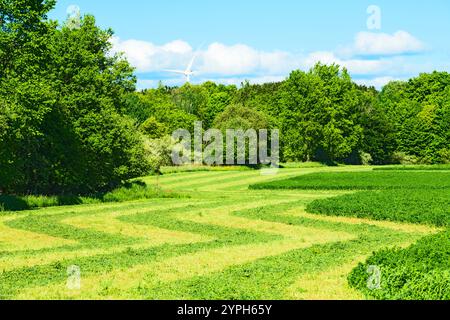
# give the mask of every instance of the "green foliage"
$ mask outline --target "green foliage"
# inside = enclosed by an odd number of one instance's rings
[[[166,136],[159,139],[145,139],[145,150],[146,158],[150,165],[153,171],[157,174],[161,174],[161,167],[166,166],[172,165],[172,151],[175,146],[175,142],[170,136]]]
[[[159,122],[153,117],[149,117],[140,127],[141,132],[151,139],[158,139],[163,137],[169,133],[168,131],[168,127],[166,125]]]
[[[4,1],[0,13],[3,23],[0,33],[1,48],[0,61],[6,61],[0,77],[0,152],[0,189],[3,193],[24,194],[85,194],[112,189],[126,179],[142,175],[148,170],[140,137],[135,133],[133,121],[121,114],[125,96],[134,90],[135,79],[132,68],[119,56],[109,55],[111,31],[98,29],[92,16],[86,16],[81,20],[79,29],[63,26],[59,28],[57,24],[47,20],[46,12],[53,7],[55,1]],[[19,10],[21,3],[28,10]]]
[[[144,183],[139,183],[139,181],[134,181],[133,183],[129,183],[112,191],[105,194],[101,196],[101,202],[122,202],[129,201],[146,199],[163,198],[186,198],[187,196],[185,195],[169,192],[164,191],[158,187],[148,186]]]
[[[447,86],[447,73],[424,74],[408,82],[391,82],[380,93],[372,87],[359,86],[353,83],[346,70],[334,65],[318,64],[308,72],[293,71],[286,81],[254,85],[244,82],[241,88],[219,85],[209,82],[199,85],[187,84],[179,88],[161,87],[127,97],[127,112],[140,123],[152,117],[169,128],[169,132],[182,128],[192,131],[194,121],[202,121],[204,128],[235,126],[249,126],[238,114],[234,120],[227,107],[236,105],[260,112],[268,122],[271,128],[279,128],[281,132],[281,161],[319,161],[330,164],[340,163],[355,164],[422,163],[441,163],[450,162],[450,131],[448,125],[450,121],[450,90]]]
[[[224,132],[228,129],[241,129],[245,131],[251,129],[253,129],[257,131],[261,129],[270,129],[270,125],[268,120],[266,116],[262,113],[253,108],[245,107],[242,105],[230,105],[216,118],[213,124],[213,127],[223,131]]]
[[[450,139],[450,74],[443,72],[434,72],[430,74],[423,74],[407,82],[393,82],[387,85],[379,95],[379,105],[388,117],[396,129],[395,136],[397,151],[404,153],[406,157],[410,157],[421,163],[446,163],[449,159]]]
[[[362,298],[357,292],[343,289],[341,274],[355,259],[396,243],[412,243],[423,236],[422,232],[352,223],[348,221],[338,222],[288,213],[294,212],[316,198],[330,196],[336,192],[297,192],[286,198],[286,192],[244,192],[248,183],[270,179],[255,171],[232,172],[213,172],[181,173],[159,177],[161,185],[168,190],[177,190],[193,195],[188,199],[158,199],[128,203],[102,205],[102,204],[63,209],[49,209],[18,214],[4,213],[0,216],[10,239],[16,234],[25,236],[17,243],[2,243],[3,267],[0,273],[0,290],[5,299],[74,299],[73,293],[66,290],[67,267],[75,265],[83,270],[83,286],[77,299],[236,299],[313,299],[318,297],[338,299]],[[44,236],[54,245],[43,247],[36,243],[35,233]],[[281,169],[279,175],[301,174],[306,169]],[[73,240],[69,245],[61,245],[59,241]],[[148,185],[157,178],[147,177]],[[243,246],[250,255],[242,255]],[[150,229],[150,237],[142,233]],[[114,280],[121,276],[120,283]]]
[[[446,189],[450,188],[450,172],[437,172],[403,171],[396,172],[386,171],[370,171],[366,172],[335,172],[317,173],[300,176],[288,179],[252,185],[250,187],[253,189],[276,189],[329,190],[385,190],[404,189],[408,190],[415,189],[424,189],[428,190],[437,189]]]
[[[374,89],[359,86],[359,96],[361,112],[359,118],[359,122],[363,129],[363,136],[360,148],[360,155],[361,164],[373,164],[377,165],[390,163],[392,159],[392,155],[396,148],[395,139],[395,129],[388,117],[385,111],[381,108],[377,102],[378,92]]]
[[[358,100],[356,87],[345,69],[341,71],[339,66],[335,65],[327,66],[318,64],[307,73],[300,71],[294,71],[282,85],[279,102],[280,107],[283,152],[285,160],[298,161],[316,160],[331,162],[344,159],[351,156],[352,152],[358,148],[362,138],[363,131],[358,122]]]

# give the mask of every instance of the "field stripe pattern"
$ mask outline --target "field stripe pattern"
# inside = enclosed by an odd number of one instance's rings
[[[429,227],[398,223],[313,215],[304,212],[307,204],[316,199],[342,195],[344,191],[247,190],[250,184],[286,178],[315,172],[355,170],[339,168],[282,169],[276,176],[264,176],[258,171],[195,172],[171,174],[159,178],[158,182],[164,190],[183,192],[191,197],[180,199],[156,199],[124,203],[88,205],[52,208],[19,213],[4,213],[0,215],[0,298],[7,299],[240,299],[287,299],[362,298],[359,294],[348,288],[345,281],[345,273],[378,249],[393,246],[407,246],[425,235],[439,231]],[[81,289],[70,289],[67,285],[68,276],[67,271],[69,266],[78,266],[81,272]],[[156,177],[146,177],[146,184],[156,183]],[[363,167],[356,170],[371,170]]]

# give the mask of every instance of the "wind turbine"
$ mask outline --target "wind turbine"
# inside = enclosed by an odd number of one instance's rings
[[[199,51],[198,49],[197,51],[191,60],[186,69],[187,70],[177,70],[167,69],[163,71],[179,74],[183,74],[186,79],[186,83],[190,83],[191,78],[195,73],[192,69],[194,63],[198,55]]]

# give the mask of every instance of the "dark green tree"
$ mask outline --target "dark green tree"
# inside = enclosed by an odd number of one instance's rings
[[[125,180],[145,173],[147,169],[142,143],[134,128],[133,121],[122,114],[125,96],[134,90],[135,80],[132,69],[124,59],[109,54],[111,31],[98,29],[92,16],[86,16],[80,22],[80,28],[76,29],[65,26],[58,28],[57,24],[46,19],[46,12],[54,6],[54,1],[3,1],[1,10],[2,27],[0,37],[5,49],[0,54],[6,68],[0,78],[0,124],[4,130],[0,135],[0,189],[8,193],[57,194],[67,193],[76,194],[91,193],[113,188]]]

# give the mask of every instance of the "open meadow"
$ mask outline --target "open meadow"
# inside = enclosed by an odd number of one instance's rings
[[[332,178],[327,188],[325,181],[327,177],[356,175],[364,187],[370,184],[370,175],[381,173],[369,167],[316,167],[281,169],[276,176],[263,176],[257,170],[235,171],[201,171],[168,173],[158,178],[152,176],[140,179],[148,185],[158,184],[167,193],[174,193],[177,197],[156,198],[114,203],[99,203],[47,208],[31,211],[0,213],[0,299],[276,299],[334,299],[395,298],[395,294],[375,296],[362,285],[366,282],[363,263],[375,252],[392,248],[407,248],[421,239],[434,236],[449,237],[443,231],[447,224],[443,222],[439,224],[428,214],[424,221],[395,217],[402,210],[392,212],[394,218],[374,216],[370,216],[370,207],[365,214],[360,214],[351,198],[368,191],[349,190],[358,188],[337,188]],[[266,189],[261,187],[261,183],[286,180],[292,182],[292,178],[311,183],[312,188]],[[445,191],[434,197],[448,215],[449,201],[448,184],[440,189],[436,187],[433,192]],[[68,286],[69,270],[75,266],[80,271],[81,285],[75,289]],[[440,299],[448,293],[448,280],[443,278]],[[342,212],[330,212],[329,201],[335,201]],[[448,170],[423,173],[447,176]],[[398,171],[385,171],[392,176],[400,175]],[[348,209],[342,204],[341,197],[347,200]],[[432,208],[436,215],[441,215],[439,208]],[[444,260],[440,267],[449,270]],[[427,185],[427,179],[423,178],[422,183]],[[377,175],[375,185],[380,181]]]

